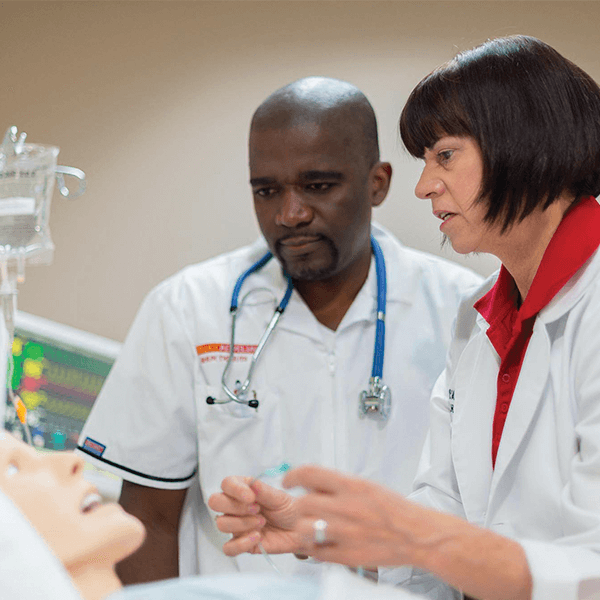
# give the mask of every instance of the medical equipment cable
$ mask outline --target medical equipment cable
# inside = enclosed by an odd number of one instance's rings
[[[266,476],[275,477],[288,471],[291,467],[289,463],[284,462],[277,467],[267,469],[251,480],[248,485],[250,486],[261,478]],[[257,545],[261,553],[270,566],[280,575],[284,575],[283,574],[266,551],[260,541],[259,541]]]
[[[14,372],[14,359],[13,350],[15,327],[15,320],[17,300],[17,282],[22,283],[25,278],[25,250],[21,249],[12,254],[5,252],[11,248],[3,245],[0,248],[0,288],[1,308],[7,335],[7,350],[8,358],[6,382],[6,388],[9,399],[13,406],[24,431],[28,444],[33,445],[32,437],[27,420],[27,409],[21,398],[14,394],[12,383]],[[6,132],[0,147],[0,168],[4,170],[7,158],[13,158],[19,156],[23,151],[27,133],[21,132],[17,137],[18,131],[17,126],[10,126]]]
[[[6,286],[9,280],[8,277],[4,277],[7,273],[8,269],[5,262],[1,265],[3,273],[3,280],[0,288],[1,306],[8,338],[6,343],[7,347],[8,358],[6,382],[6,389],[10,401],[14,407],[19,421],[24,431],[25,437],[29,445],[33,446],[33,442],[31,432],[27,420],[27,409],[21,398],[13,392],[12,381],[14,373],[14,360],[13,349],[15,328],[14,324],[16,308],[16,296],[17,290],[7,291]]]

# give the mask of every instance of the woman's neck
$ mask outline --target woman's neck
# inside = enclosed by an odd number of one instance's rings
[[[537,210],[522,221],[514,225],[506,235],[502,236],[498,251],[494,253],[513,277],[522,303],[528,294],[545,252],[565,213],[572,203],[572,198],[561,197],[548,207],[545,211]]]
[[[121,582],[118,578],[113,568],[109,566],[100,566],[92,564],[88,564],[74,568],[68,570],[75,587],[77,588],[83,600],[104,600],[112,593],[122,588]]]

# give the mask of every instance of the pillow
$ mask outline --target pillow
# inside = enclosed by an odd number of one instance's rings
[[[0,491],[0,598],[24,600],[83,600],[73,585],[67,572],[37,532],[8,497]]]

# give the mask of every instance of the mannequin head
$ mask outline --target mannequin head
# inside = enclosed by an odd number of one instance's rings
[[[144,538],[144,528],[138,520],[125,512],[115,503],[101,504],[96,488],[83,478],[83,460],[71,452],[40,453],[9,435],[0,433],[0,488],[21,511],[46,542],[52,551],[61,561],[86,600],[100,599],[121,585],[114,572],[115,564],[135,551],[141,544]]]

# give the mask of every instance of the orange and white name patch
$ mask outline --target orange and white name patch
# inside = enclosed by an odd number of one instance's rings
[[[226,362],[229,356],[231,345],[226,343],[213,343],[196,346],[197,355],[201,357],[201,363],[212,362]],[[234,344],[234,352],[233,361],[240,362],[248,361],[250,355],[255,352],[257,345],[252,345]]]

